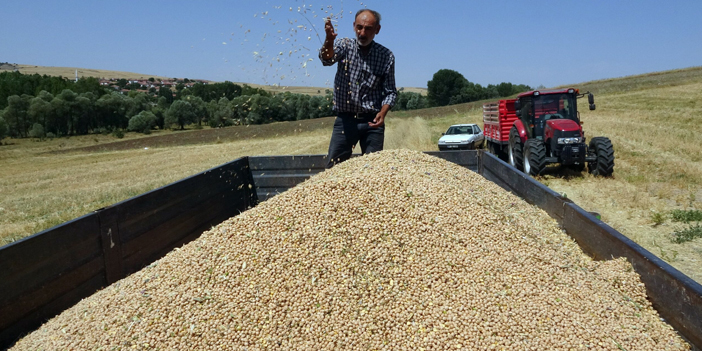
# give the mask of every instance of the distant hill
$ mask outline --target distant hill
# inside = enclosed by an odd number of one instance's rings
[[[60,76],[68,78],[75,78],[77,73],[78,77],[92,77],[109,79],[114,78],[135,79],[147,79],[151,77],[158,79],[170,79],[176,77],[169,77],[138,73],[106,70],[98,69],[90,69],[74,67],[63,67],[41,66],[21,64],[4,63],[0,63],[0,72],[5,71],[18,71],[24,74],[36,74],[52,76]],[[272,93],[288,92],[295,93],[313,95],[323,95],[327,89],[332,89],[332,87],[277,86],[254,84],[251,83],[233,82],[240,85],[245,84],[255,88],[261,88]],[[409,92],[414,92],[426,95],[427,88],[404,87],[402,91]],[[199,79],[196,77],[187,77],[193,79]]]

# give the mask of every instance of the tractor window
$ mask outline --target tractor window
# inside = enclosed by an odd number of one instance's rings
[[[555,119],[559,118],[577,120],[575,100],[575,96],[571,94],[546,94],[534,99],[534,112],[537,117],[544,117],[548,115],[549,119]]]

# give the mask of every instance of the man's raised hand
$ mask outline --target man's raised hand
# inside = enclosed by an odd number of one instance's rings
[[[329,41],[334,41],[337,35],[335,32],[334,27],[329,16],[325,20],[325,24],[326,40]]]

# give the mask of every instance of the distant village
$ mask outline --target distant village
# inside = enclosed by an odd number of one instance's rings
[[[192,79],[175,79],[159,80],[152,78],[147,79],[131,80],[116,78],[100,78],[99,82],[101,86],[110,87],[126,95],[129,91],[136,90],[137,92],[150,93],[157,93],[162,86],[171,90],[175,90],[178,85],[182,83],[182,88],[189,88],[198,83],[207,85],[209,82],[205,80]]]

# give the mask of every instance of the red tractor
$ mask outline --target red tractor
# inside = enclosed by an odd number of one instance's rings
[[[557,163],[578,171],[585,170],[586,163],[590,173],[600,176],[611,176],[614,168],[614,151],[610,139],[605,137],[593,137],[588,145],[581,126],[580,115],[577,109],[577,99],[587,95],[590,111],[595,109],[594,98],[591,93],[580,94],[578,89],[564,89],[532,91],[519,94],[516,99],[483,104],[484,120],[484,133],[488,150],[524,173],[533,176],[540,174],[548,165]]]

